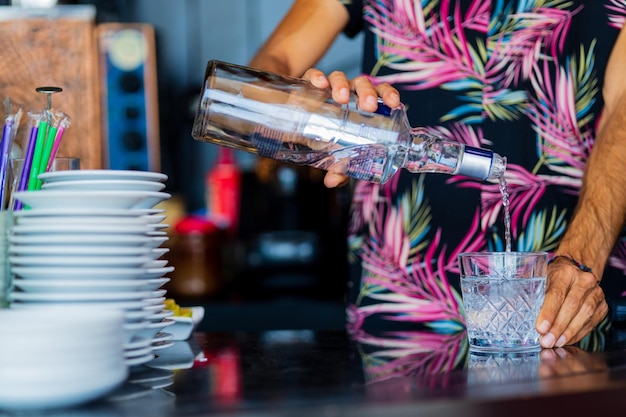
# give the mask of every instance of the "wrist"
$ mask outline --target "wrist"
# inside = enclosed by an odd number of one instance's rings
[[[579,261],[575,258],[569,255],[563,254],[556,254],[548,261],[548,265],[550,265],[557,262],[561,263],[565,263],[570,265],[582,272],[590,274],[595,278],[596,282],[601,282],[599,277],[590,266]]]

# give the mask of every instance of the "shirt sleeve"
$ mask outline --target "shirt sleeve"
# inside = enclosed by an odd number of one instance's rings
[[[362,30],[363,26],[363,7],[362,0],[337,0],[342,3],[347,10],[349,14],[350,18],[348,23],[344,29],[344,33],[349,37],[354,37]]]

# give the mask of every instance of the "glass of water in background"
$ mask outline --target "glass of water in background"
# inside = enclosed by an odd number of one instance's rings
[[[470,350],[481,351],[527,351],[540,350],[539,335],[535,329],[535,323],[545,295],[547,267],[547,252],[476,252],[474,253],[463,253],[459,255],[460,279]]]

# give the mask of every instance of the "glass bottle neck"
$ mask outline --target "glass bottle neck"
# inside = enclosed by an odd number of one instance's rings
[[[506,166],[506,159],[491,151],[482,148],[472,147],[459,142],[443,138],[427,128],[421,127],[411,128],[404,113],[404,122],[400,132],[400,143],[406,145],[405,161],[401,166],[409,171],[414,173],[423,172],[442,173],[450,175],[461,175],[482,180],[494,181],[503,176]]]

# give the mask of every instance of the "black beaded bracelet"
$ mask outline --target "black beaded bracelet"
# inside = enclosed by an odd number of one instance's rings
[[[552,259],[548,261],[548,265],[560,258],[568,260],[571,263],[581,270],[581,271],[590,273],[594,274],[591,268],[579,262],[573,258],[569,256],[561,255],[557,255],[552,258]]]

